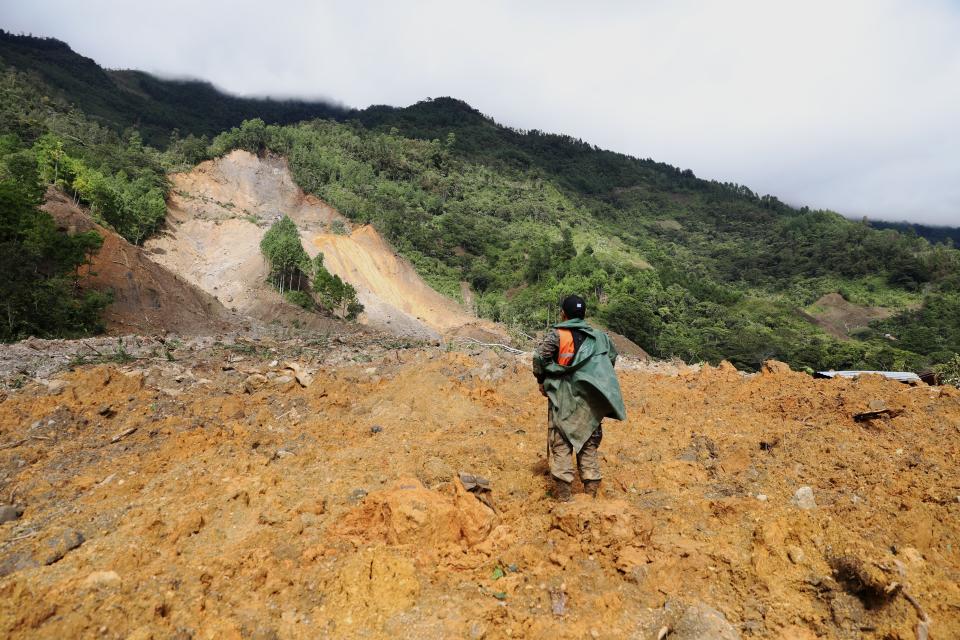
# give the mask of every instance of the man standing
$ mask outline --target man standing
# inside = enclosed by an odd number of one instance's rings
[[[585,492],[596,498],[602,477],[600,470],[598,448],[602,438],[601,420],[607,416],[624,421],[626,413],[614,367],[618,353],[608,336],[585,322],[586,302],[578,296],[570,295],[561,304],[561,322],[554,326],[534,353],[533,372],[540,386],[541,393],[548,398],[548,427],[547,448],[550,470],[555,482],[554,496],[560,501],[569,501],[574,473],[573,454],[576,459]]]

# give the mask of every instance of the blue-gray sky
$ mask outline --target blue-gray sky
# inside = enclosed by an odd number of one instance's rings
[[[775,0],[591,2],[553,1],[322,2],[305,0],[235,1],[5,0],[0,21],[7,30],[57,37],[104,66],[207,79],[229,92],[248,95],[323,97],[360,108],[374,103],[404,106],[427,97],[457,96],[506,125],[571,134],[603,147],[692,169],[701,177],[737,182],[794,204],[833,209],[848,215],[960,226],[960,3],[956,0]]]

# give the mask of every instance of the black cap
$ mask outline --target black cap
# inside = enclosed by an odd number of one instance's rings
[[[580,297],[576,295],[570,295],[563,300],[561,307],[564,312],[569,319],[577,318],[582,319],[585,317],[586,309],[586,302]]]

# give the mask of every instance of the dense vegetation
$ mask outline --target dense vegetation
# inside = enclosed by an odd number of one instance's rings
[[[262,239],[260,247],[270,266],[269,280],[289,301],[308,310],[314,309],[319,301],[320,306],[342,318],[355,319],[364,309],[358,301],[355,289],[336,275],[329,273],[323,263],[323,255],[319,254],[311,261],[302,245],[300,235],[294,222],[288,216],[284,216],[274,223]]]
[[[233,148],[287,155],[296,180],[357,222],[373,222],[436,288],[456,298],[462,279],[473,285],[479,313],[529,332],[556,319],[556,302],[571,290],[587,296],[599,319],[657,355],[716,361],[726,357],[742,367],[755,367],[766,358],[779,357],[797,366],[834,367],[920,368],[960,347],[945,328],[937,341],[890,342],[879,328],[858,340],[840,341],[826,335],[797,312],[825,293],[840,290],[853,302],[901,305],[920,302],[945,325],[956,326],[957,315],[940,313],[960,279],[960,253],[891,231],[878,231],[825,211],[794,210],[771,197],[759,197],[742,187],[700,181],[685,173],[638,161],[636,183],[602,198],[571,190],[538,169],[525,169],[497,159],[471,161],[469,152],[457,152],[457,133],[433,140],[409,139],[392,130],[372,131],[359,125],[320,121],[285,127],[269,126],[256,119],[215,138],[210,148],[214,156]],[[910,325],[906,314],[887,322]]]
[[[960,248],[960,227],[926,225],[907,222],[894,222],[871,220],[870,225],[875,228],[895,230],[906,235],[916,235],[925,239],[932,243],[948,243],[955,247]]]
[[[18,181],[0,180],[0,268],[3,274],[0,285],[0,341],[11,341],[32,335],[37,337],[78,336],[102,330],[100,314],[109,299],[104,293],[82,292],[76,286],[77,271],[101,245],[102,238],[94,232],[67,235],[58,230],[51,216],[37,209],[42,192],[35,188],[37,180],[35,167],[20,162],[14,168],[21,172]]]
[[[478,313],[528,333],[555,321],[557,301],[572,291],[587,297],[595,319],[635,340],[655,356],[714,361],[726,358],[748,369],[773,356],[801,367],[916,369],[947,360],[960,349],[960,253],[947,244],[933,245],[916,234],[885,230],[826,211],[799,210],[740,185],[701,180],[688,170],[598,149],[571,137],[504,128],[462,102],[445,97],[404,108],[374,107],[363,111],[327,113],[338,120],[314,120],[286,126],[269,125],[257,117],[207,140],[211,120],[202,119],[207,93],[183,84],[178,98],[152,97],[151,108],[182,102],[176,121],[156,125],[171,130],[162,151],[148,146],[127,116],[135,112],[118,87],[86,90],[60,82],[54,92],[41,80],[62,66],[55,57],[45,58],[53,70],[29,76],[7,69],[1,103],[4,177],[12,179],[17,162],[37,166],[39,184],[55,183],[91,208],[100,219],[136,243],[152,232],[163,215],[164,171],[187,166],[236,148],[287,155],[296,181],[358,223],[373,223],[436,289],[458,298],[462,280],[472,285]],[[274,280],[306,307],[315,302],[348,316],[355,294],[317,262],[310,264],[289,245],[268,245]],[[859,333],[856,340],[838,340],[823,333],[802,311],[825,293],[838,291],[852,303],[900,308],[902,312]],[[59,90],[78,104],[91,104],[102,124],[56,97]],[[120,114],[97,108],[95,97]],[[164,82],[145,76],[139,82]]]

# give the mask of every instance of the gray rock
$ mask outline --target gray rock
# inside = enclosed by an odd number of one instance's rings
[[[348,498],[348,502],[352,503],[356,503],[362,500],[366,497],[368,493],[365,489],[361,488],[356,488],[349,494]]]
[[[701,602],[695,602],[683,608],[670,627],[670,633],[668,637],[678,640],[740,640],[740,634],[726,619],[721,612]],[[677,603],[671,602],[664,606],[666,610],[672,606],[677,609]]]
[[[8,575],[24,569],[37,567],[39,564],[28,551],[21,551],[16,553],[8,554],[0,561],[0,577]]]
[[[73,529],[66,529],[48,540],[46,552],[42,555],[41,562],[44,565],[50,565],[62,559],[68,552],[81,546],[85,540],[83,534]]]
[[[250,395],[265,385],[267,381],[267,378],[261,374],[252,374],[243,382],[244,391]]]
[[[22,506],[16,505],[2,505],[0,508],[0,523],[12,521],[19,519],[22,515],[24,510]]]
[[[808,510],[816,508],[817,506],[812,488],[808,486],[801,486],[796,492],[790,502],[801,509]]]
[[[432,487],[442,482],[449,481],[455,475],[454,470],[451,466],[440,457],[432,456],[425,461],[418,474],[419,479],[428,487]]]

